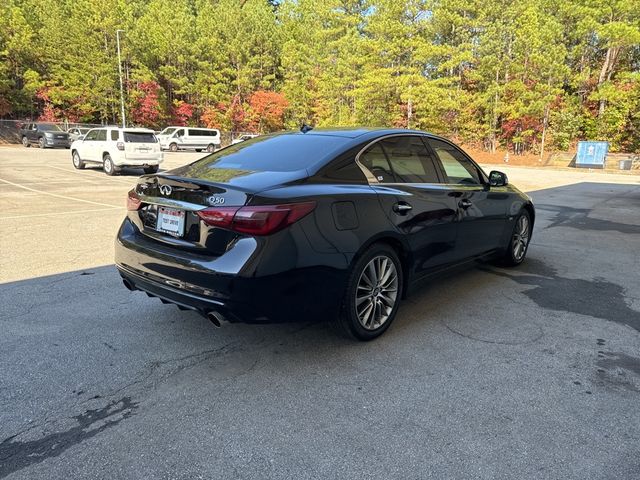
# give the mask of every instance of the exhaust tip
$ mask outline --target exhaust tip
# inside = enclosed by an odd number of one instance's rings
[[[214,325],[219,328],[220,327],[222,322],[225,322],[225,319],[223,315],[218,312],[214,311],[210,311],[206,313],[206,318]]]
[[[123,278],[123,283],[126,288],[131,291],[133,291],[136,289],[133,283],[129,280],[125,278]]]

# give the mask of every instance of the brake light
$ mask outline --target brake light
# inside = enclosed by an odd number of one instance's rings
[[[127,210],[131,211],[135,211],[139,210],[142,204],[142,201],[138,195],[135,191],[135,189],[133,189],[128,192],[127,201]]]
[[[118,150],[123,151],[125,150],[125,146],[123,142],[117,142],[117,144],[116,145]]]
[[[267,235],[272,234],[294,223],[313,211],[316,206],[316,202],[291,203],[290,204],[234,207],[212,207],[197,212],[201,219],[208,225],[229,229],[237,232],[255,235]]]

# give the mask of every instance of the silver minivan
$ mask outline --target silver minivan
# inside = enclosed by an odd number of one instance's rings
[[[216,129],[186,127],[174,126],[169,126],[157,135],[162,149],[174,152],[181,150],[194,150],[198,152],[205,150],[208,152],[213,152],[219,148],[221,143],[220,131]]]

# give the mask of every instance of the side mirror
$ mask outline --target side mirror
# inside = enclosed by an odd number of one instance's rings
[[[502,172],[494,170],[490,172],[489,176],[489,180],[490,186],[498,186],[496,187],[505,186],[508,184],[508,179],[506,174]]]

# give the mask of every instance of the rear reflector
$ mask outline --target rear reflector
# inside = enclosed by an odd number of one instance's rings
[[[197,212],[200,217],[206,224],[252,235],[268,235],[276,232],[296,222],[311,212],[316,206],[316,202],[305,202],[288,204],[235,207],[212,207]]]
[[[128,192],[127,201],[127,210],[131,211],[135,211],[139,210],[142,204],[141,200],[135,191],[135,189],[133,189]]]

